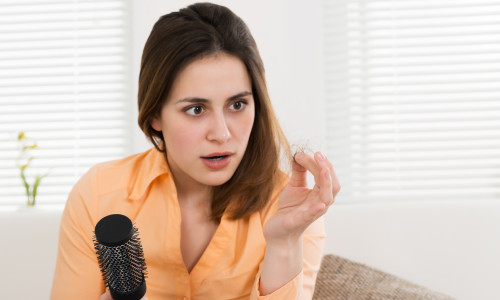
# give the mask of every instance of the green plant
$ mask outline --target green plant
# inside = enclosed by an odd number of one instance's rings
[[[20,132],[18,135],[18,144],[20,149],[20,154],[17,161],[17,164],[20,169],[20,176],[22,180],[25,190],[27,197],[27,206],[34,206],[36,202],[37,191],[41,181],[44,177],[48,176],[49,172],[43,175],[36,175],[32,188],[28,181],[27,181],[25,172],[29,165],[35,157],[31,156],[31,151],[38,148],[37,144],[26,137],[24,132]]]

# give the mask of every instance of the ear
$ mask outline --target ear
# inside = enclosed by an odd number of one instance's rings
[[[158,117],[154,117],[151,121],[150,123],[152,128],[157,131],[160,132],[162,131],[161,124],[161,122],[159,118]]]

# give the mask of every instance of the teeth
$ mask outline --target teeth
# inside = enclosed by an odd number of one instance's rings
[[[216,156],[214,157],[208,157],[207,159],[215,161],[221,160],[225,158],[227,156]]]

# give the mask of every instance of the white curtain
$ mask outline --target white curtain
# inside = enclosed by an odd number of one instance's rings
[[[37,204],[51,204],[64,203],[73,184],[91,166],[99,162],[122,157],[131,151],[130,135],[132,106],[136,104],[131,95],[130,13],[129,0],[53,0],[49,1],[15,0],[10,1],[2,0],[0,4],[0,205],[26,203],[26,195],[20,176],[17,159],[20,153],[17,137],[21,130],[39,146],[30,153],[34,158],[25,172],[29,183],[33,184],[36,174],[50,174],[41,181],[37,198]]]
[[[379,201],[479,199],[500,199],[500,1],[426,0],[354,1],[324,0],[326,94],[327,100],[328,149],[342,185],[339,201]]]

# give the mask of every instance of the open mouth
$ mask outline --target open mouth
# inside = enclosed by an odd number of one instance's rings
[[[227,157],[228,157],[228,155],[225,155],[221,156],[216,156],[208,157],[204,157],[202,158],[207,159],[213,161],[218,161],[222,160]]]
[[[222,169],[226,167],[231,163],[232,155],[231,153],[226,154],[222,153],[213,153],[213,155],[211,156],[201,157],[204,164],[209,168],[213,170],[217,170]]]

